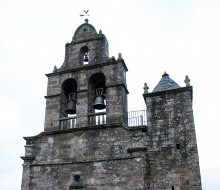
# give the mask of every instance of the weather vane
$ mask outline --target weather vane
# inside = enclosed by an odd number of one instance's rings
[[[87,20],[89,18],[87,17],[91,15],[88,15],[89,10],[83,10],[84,13],[79,16],[85,16]]]

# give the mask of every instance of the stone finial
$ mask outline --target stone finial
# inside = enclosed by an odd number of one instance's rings
[[[144,88],[144,94],[147,94],[148,92],[149,86],[148,88],[146,81],[144,84],[143,90]]]
[[[57,72],[58,69],[57,68],[55,64],[53,71],[53,73]]]
[[[190,80],[187,74],[185,77],[184,83],[185,82],[186,83],[186,87],[190,86]]]
[[[99,31],[99,35],[102,35],[103,34],[101,28]]]
[[[165,70],[162,76],[162,77],[167,76],[169,76]]]
[[[122,54],[120,52],[118,55],[118,60],[121,60],[122,58]]]
[[[89,21],[86,17],[85,22],[85,23],[89,23],[87,22]]]

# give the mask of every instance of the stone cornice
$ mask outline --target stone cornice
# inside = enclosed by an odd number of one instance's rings
[[[191,101],[193,97],[193,90],[192,88],[194,87],[190,86],[188,87],[183,87],[175,89],[163,91],[154,92],[145,94],[143,94],[143,96],[146,103],[146,98],[149,97],[153,97],[162,95],[175,93],[187,91],[190,91],[191,95]]]
[[[84,131],[93,130],[101,129],[114,128],[118,128],[120,127],[126,130],[131,131],[142,130],[144,133],[147,127],[146,125],[141,126],[129,127],[122,123],[114,123],[112,124],[95,125],[93,126],[82,127],[67,129],[63,129],[52,131],[46,131],[42,132],[39,134],[35,136],[27,137],[23,137],[26,141],[30,141],[35,140],[42,137],[43,136],[59,134],[68,133],[79,131],[84,132]]]
[[[117,83],[113,83],[110,85],[106,85],[107,89],[109,87],[119,86],[123,86],[123,87],[127,93],[128,95],[129,93],[129,92],[126,85],[122,82],[117,82],[119,83],[115,82]],[[58,94],[47,95],[49,96],[44,96],[45,100],[46,99],[52,98],[60,96],[60,93],[56,93]],[[89,90],[87,89],[81,89],[83,90],[78,90],[75,92],[80,93],[86,92]]]
[[[95,159],[88,160],[78,161],[63,162],[55,163],[33,163],[28,166],[41,166],[56,165],[62,165],[77,164],[82,163],[97,162],[115,161],[122,160],[130,160],[138,158],[143,158],[139,156],[130,156],[126,157],[119,157],[111,158]]]
[[[106,85],[107,88],[112,87],[119,86],[123,86],[123,87],[128,95],[129,93],[129,92],[126,85],[124,84],[126,83],[120,82],[118,83],[113,83],[110,85]]]
[[[21,156],[20,158],[25,161],[30,161],[35,159],[35,157],[33,156]]]
[[[59,94],[55,94],[46,96],[43,97],[45,98],[48,99],[46,98],[51,98],[55,97],[60,96],[60,93],[57,93]]]
[[[114,60],[110,59],[105,62],[96,64],[90,64],[84,65],[71,69],[60,71],[55,72],[53,73],[49,73],[45,75],[48,77],[52,76],[61,75],[67,73],[69,73],[78,72],[82,70],[90,70],[95,68],[99,68],[105,66],[115,64],[119,64],[121,63],[126,71],[128,71],[127,67],[123,59],[118,60]]]

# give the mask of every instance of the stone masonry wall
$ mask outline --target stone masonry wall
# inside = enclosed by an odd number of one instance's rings
[[[23,175],[22,190],[63,190],[76,189],[119,190],[139,190],[144,189],[145,159],[145,154],[143,150],[140,149],[146,146],[146,137],[142,130],[137,128],[136,130],[127,129],[121,126],[105,126],[97,128],[79,129],[66,130],[55,133],[42,134],[38,137],[27,138],[27,146],[32,147],[31,155],[34,156],[33,161],[24,161],[24,170]],[[76,181],[74,176],[80,176],[80,180]]]
[[[148,132],[150,140],[148,150],[148,156],[149,168],[148,175],[146,176],[149,189],[156,190],[201,190],[201,183],[199,167],[199,163],[193,116],[192,105],[192,90],[190,86],[189,88],[183,88],[171,91],[160,92],[148,95],[146,99],[148,118]]]

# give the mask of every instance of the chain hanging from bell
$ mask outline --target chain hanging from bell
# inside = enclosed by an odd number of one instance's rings
[[[69,96],[69,98],[66,104],[66,107],[65,112],[68,114],[76,114],[76,104],[75,93],[71,93],[67,96]]]
[[[84,62],[88,62],[88,53],[85,53],[84,56],[83,60]]]
[[[96,89],[96,95],[94,99],[93,108],[99,110],[105,109],[106,108],[105,101],[105,96],[103,94],[103,88],[100,88]]]

